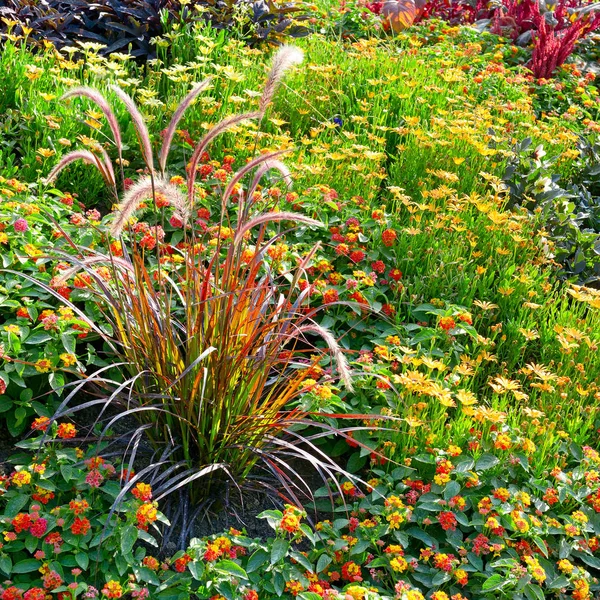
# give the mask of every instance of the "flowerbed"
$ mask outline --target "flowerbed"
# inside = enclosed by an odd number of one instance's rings
[[[0,166],[0,241],[4,270],[0,276],[0,411],[12,436],[21,436],[34,417],[32,438],[17,445],[30,453],[15,457],[0,486],[2,600],[56,598],[260,599],[453,600],[488,598],[591,598],[600,591],[600,459],[598,453],[600,293],[590,286],[598,269],[596,227],[598,99],[593,78],[566,64],[553,83],[534,79],[522,66],[522,50],[493,35],[430,21],[392,40],[371,39],[342,44],[317,35],[305,44],[307,63],[295,70],[273,106],[259,98],[267,52],[246,47],[200,25],[182,25],[158,42],[159,58],[142,70],[124,55],[100,56],[94,44],[83,45],[83,60],[51,49],[33,56],[16,38],[0,54]],[[235,429],[234,442],[223,442],[235,424],[268,421],[269,428],[311,441],[310,452],[286,442],[329,476],[343,463],[349,471],[301,507],[285,485],[281,509],[262,513],[274,532],[270,539],[253,539],[238,529],[194,540],[175,554],[159,546],[168,521],[160,512],[164,496],[184,478],[171,478],[173,467],[212,468],[199,450],[215,446],[244,478],[255,463],[251,450],[260,449],[272,474],[284,469],[260,429]],[[88,444],[96,434],[111,438],[112,430],[48,421],[77,379],[114,384],[99,406],[126,384],[130,392],[116,420],[170,398],[164,426],[152,441],[179,440],[183,459],[162,471],[133,460],[145,423],[131,438],[127,457],[122,447]],[[77,140],[91,152],[121,154],[125,190],[147,188],[129,214],[89,166],[68,165],[53,188],[44,178]],[[82,83],[105,89],[114,82],[133,93],[144,115],[132,118],[109,92],[124,143],[115,152],[102,108],[80,99],[57,100],[63,92]],[[149,155],[172,131],[163,128],[192,83],[210,74],[215,78],[177,125],[169,174],[148,185]],[[199,158],[188,219],[181,210],[196,139],[223,115],[259,108],[261,125],[236,125]],[[258,150],[287,149],[295,186],[278,163],[246,199],[242,182],[223,195],[234,174]],[[250,326],[263,318],[273,328],[282,314],[316,319],[308,333],[331,329],[338,341],[271,344],[280,331],[261,337]],[[134,339],[140,354],[114,366],[114,340],[124,348]],[[264,357],[264,396],[245,380]],[[354,388],[337,384],[344,367],[338,342],[351,362]],[[132,292],[120,308],[98,299],[118,290]],[[206,400],[214,408],[208,428],[194,427]],[[249,206],[263,219],[237,235],[248,216],[239,207]],[[254,411],[231,414],[244,390]],[[246,289],[222,273],[244,274],[253,269]],[[191,406],[181,421],[169,419],[187,400]],[[297,212],[302,228],[276,214]],[[151,125],[148,141],[140,132],[142,116]],[[217,321],[231,344],[218,343]],[[116,218],[126,221],[113,238]],[[101,367],[103,382],[91,375]]]
[[[3,543],[0,553],[0,571],[12,581],[3,588],[2,600],[43,598],[48,591],[60,598],[119,598],[127,594],[139,598],[209,598],[216,599],[297,598],[409,599],[458,600],[465,598],[590,598],[598,588],[600,516],[600,457],[594,449],[561,442],[552,446],[558,466],[536,474],[532,467],[530,442],[505,428],[488,432],[475,428],[463,449],[454,444],[406,459],[403,466],[375,467],[364,493],[351,481],[343,482],[333,518],[308,526],[305,511],[288,504],[284,511],[271,510],[263,513],[276,536],[267,540],[251,539],[238,530],[192,541],[188,549],[160,561],[148,552],[156,542],[151,532],[163,518],[153,500],[153,488],[125,465],[114,466],[99,455],[87,455],[67,442],[77,434],[72,425],[63,423],[48,431],[53,441],[28,460],[21,458],[15,471],[3,479]],[[108,510],[117,495],[122,499],[116,512]],[[42,418],[32,425],[38,430],[48,426]]]

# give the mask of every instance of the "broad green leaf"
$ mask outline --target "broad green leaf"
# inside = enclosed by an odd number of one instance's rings
[[[52,336],[45,332],[35,332],[26,338],[24,341],[25,344],[33,344],[40,345],[44,343],[53,339]]]
[[[439,571],[433,578],[432,583],[433,586],[440,586],[445,583],[451,579],[451,574],[447,572],[443,571]]]
[[[318,558],[316,569],[317,573],[321,573],[331,564],[332,560],[332,559],[329,555],[324,553]]]
[[[30,554],[34,554],[37,548],[38,544],[38,538],[36,538],[32,536],[28,536],[25,540],[25,547],[28,551]]]
[[[214,568],[218,571],[228,574],[247,580],[248,578],[246,571],[236,563],[231,560],[221,560],[215,564]]]
[[[88,568],[89,564],[89,557],[87,553],[85,552],[77,552],[79,553],[75,554],[75,559],[78,565],[81,569],[85,571]]]
[[[18,574],[27,573],[33,572],[38,570],[41,566],[41,562],[35,559],[24,559],[14,565],[12,569],[12,573]]]
[[[289,549],[289,541],[279,538],[274,541],[272,546],[271,555],[271,560],[270,558],[271,565],[275,565],[277,563],[286,556]]]
[[[548,558],[548,551],[546,546],[541,538],[537,536],[532,536],[532,540],[539,549],[545,558]]]
[[[1,396],[0,399],[0,413],[6,412],[12,408],[14,403],[12,399],[8,396]],[[8,375],[3,378],[3,380],[8,379]]]
[[[525,594],[529,600],[544,600],[545,596],[541,588],[537,585],[529,583],[524,588]]]
[[[481,557],[471,552],[470,551],[467,555],[468,560],[479,572],[483,571],[483,561]]]
[[[498,458],[494,455],[489,453],[485,453],[476,461],[475,468],[476,471],[484,471],[494,467],[500,462]]]
[[[193,561],[189,563],[188,568],[190,572],[195,580],[200,581],[204,573],[204,566],[201,562],[197,561]],[[148,580],[145,580],[155,585],[159,585],[159,581],[155,574],[150,571],[150,572],[156,579],[156,584],[152,581]]]
[[[130,524],[125,527],[122,532],[121,537],[121,545],[120,545],[122,554],[126,555],[131,553],[134,545],[138,538],[138,530],[135,526]]]
[[[67,353],[71,354],[75,354],[75,350],[76,344],[74,335],[63,333],[60,337],[63,346]]]
[[[310,561],[302,554],[298,552],[291,552],[290,557],[299,564],[303,566],[307,571],[312,572],[314,568]]]
[[[72,466],[67,464],[61,464],[60,467],[61,474],[65,482],[69,482],[72,478],[73,472]]]
[[[275,572],[273,578],[273,586],[277,596],[278,597],[282,596],[285,586],[285,577],[279,572]]]
[[[154,536],[145,531],[140,529],[139,531],[138,529],[138,538],[149,544],[153,546],[158,547],[158,543]]]
[[[438,544],[437,540],[428,534],[417,527],[412,527],[406,530],[406,534],[410,536],[423,542],[426,546],[430,547],[433,546],[437,546]]]
[[[450,481],[446,486],[444,493],[444,499],[449,500],[460,493],[461,487],[459,483],[455,481]]]
[[[8,517],[12,517],[16,516],[27,503],[29,498],[24,494],[21,494],[9,499],[6,505],[4,512],[4,516]]]
[[[503,576],[499,574],[495,574],[490,577],[483,582],[482,589],[484,591],[491,591],[499,589],[504,586],[507,582]]]
[[[250,557],[248,561],[247,568],[247,572],[249,573],[253,572],[263,566],[269,559],[269,554],[265,549],[260,548],[253,553]]]
[[[10,576],[12,569],[12,561],[10,556],[7,555],[5,556],[0,557],[0,572],[2,572],[6,577]]]

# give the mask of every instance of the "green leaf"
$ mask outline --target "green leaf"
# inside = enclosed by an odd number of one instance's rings
[[[495,574],[485,580],[482,586],[482,591],[491,591],[499,589],[506,584],[506,580],[501,574]]]
[[[167,589],[162,591],[156,596],[157,600],[180,600],[184,599],[189,598],[189,595],[182,595],[182,593],[172,589]]]
[[[433,578],[432,581],[432,585],[435,586],[439,586],[445,583],[451,579],[451,574],[447,572],[443,571],[439,571]]]
[[[576,552],[577,556],[585,563],[591,567],[596,569],[600,569],[600,559],[596,557],[592,556],[586,554],[581,552]]]
[[[215,564],[214,569],[223,573],[228,574],[247,580],[248,578],[246,571],[236,563],[231,560],[222,560]]]
[[[130,524],[126,526],[123,530],[121,537],[121,551],[123,555],[127,555],[131,553],[134,545],[138,538],[138,530],[135,526]]]
[[[532,536],[532,540],[539,549],[545,558],[548,558],[548,551],[546,546],[541,538],[537,536]]]
[[[14,412],[15,421],[15,425],[13,426],[17,427],[23,423],[25,423],[24,422],[28,415],[26,408],[22,406],[18,406]]]
[[[125,558],[121,554],[117,553],[114,558],[114,562],[117,568],[119,575],[122,576],[127,572],[129,565]]]
[[[350,457],[347,463],[347,471],[350,473],[356,473],[365,466],[368,457],[368,453],[364,456],[360,456],[360,453],[353,453]]]
[[[464,455],[458,457],[455,463],[455,472],[460,473],[468,472],[472,470],[474,465],[474,461],[471,457]]]
[[[312,572],[314,568],[310,561],[303,554],[296,552],[291,552],[290,557],[298,563],[302,565],[307,571]]]
[[[233,585],[230,581],[221,581],[216,584],[216,589],[222,597],[226,600],[237,600],[237,595],[236,593],[237,589],[237,585],[235,589]]]
[[[70,569],[76,567],[77,565],[74,555],[70,554],[60,555],[60,564],[64,567],[66,567]]]
[[[437,546],[438,544],[437,540],[428,534],[417,527],[412,527],[406,530],[406,534],[410,536],[423,542],[427,546],[431,547],[432,546]]]
[[[25,547],[28,551],[31,555],[32,554],[36,551],[38,543],[38,538],[36,538],[32,536],[28,536],[25,541]]]
[[[557,589],[564,588],[568,587],[569,583],[569,580],[564,576],[558,576],[557,578],[553,580],[548,583],[548,588],[553,589]]]
[[[1,397],[0,398],[0,413],[6,412],[12,408],[14,403],[13,402],[11,398],[7,396],[3,396]]]
[[[27,503],[29,498],[24,494],[20,494],[8,500],[4,512],[4,517],[12,517],[16,516]]]
[[[475,468],[476,471],[484,471],[492,468],[500,462],[498,458],[492,454],[488,453],[485,453],[476,461]]]
[[[50,385],[53,390],[57,390],[64,387],[65,381],[64,375],[57,371],[49,374],[48,381]]]
[[[36,332],[27,337],[24,341],[25,344],[33,344],[40,345],[44,343],[53,339],[52,336],[45,332]]]
[[[154,536],[143,530],[139,529],[138,532],[138,538],[149,544],[153,546],[158,547],[158,543],[154,537]]]
[[[67,464],[61,464],[60,467],[60,471],[63,478],[65,482],[69,482],[72,478],[73,470],[71,466]]]
[[[321,573],[331,564],[332,560],[331,556],[328,556],[330,555],[323,553],[319,558],[317,562],[316,569],[316,573]]]
[[[33,572],[38,570],[41,566],[41,562],[35,559],[25,559],[15,564],[12,569],[12,573],[18,574],[27,573]]]
[[[460,547],[464,546],[463,541],[463,535],[459,528],[453,531],[449,530],[446,533],[446,537],[449,544],[453,547],[458,550]]]
[[[273,584],[277,597],[282,596],[285,585],[285,579],[283,575],[279,572],[275,572],[273,578]]]
[[[1,556],[0,559],[0,572],[2,572],[5,576],[9,577],[12,571],[12,562],[11,557],[7,555],[8,556]]]
[[[269,554],[265,549],[260,548],[253,553],[250,557],[248,561],[247,568],[247,572],[250,573],[255,571],[259,568],[262,567],[269,558]]]
[[[481,557],[471,552],[470,551],[467,555],[467,557],[468,561],[478,570],[476,571],[482,572],[483,570],[483,561]]]
[[[382,557],[378,557],[371,561],[370,561],[368,565],[370,569],[373,568],[388,566],[389,564],[389,559]]]
[[[79,567],[83,570],[87,570],[89,563],[89,558],[86,552],[80,552],[76,554],[75,555],[75,559]]]
[[[33,397],[33,390],[29,388],[27,388],[21,392],[19,396],[19,400],[23,403],[30,403]]]
[[[75,354],[75,349],[76,345],[74,336],[69,334],[63,333],[60,337],[63,346],[67,353],[71,354]]]
[[[444,499],[449,500],[460,493],[461,487],[459,483],[455,481],[450,481],[446,486],[444,493]]]
[[[204,566],[201,562],[197,561],[193,561],[188,564],[188,568],[190,572],[195,580],[200,581],[204,573]],[[148,579],[144,580],[155,585],[159,586],[159,581],[155,574],[151,570],[150,572],[155,579],[156,583]]]
[[[274,541],[272,546],[271,555],[271,560],[270,558],[271,565],[275,565],[278,562],[285,557],[289,549],[289,541],[279,538]]]
[[[541,588],[537,585],[529,583],[524,588],[525,594],[529,600],[544,600],[545,596]]]
[[[317,534],[314,533],[309,525],[305,523],[300,524],[300,529],[303,533],[306,538],[314,545],[316,541]]]

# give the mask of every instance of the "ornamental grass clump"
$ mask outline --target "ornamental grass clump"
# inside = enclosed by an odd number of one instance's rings
[[[314,384],[314,373],[325,371],[351,388],[350,371],[334,336],[315,321],[315,312],[305,305],[311,290],[300,291],[299,283],[317,250],[316,245],[287,269],[270,252],[283,234],[273,232],[278,227],[321,227],[321,222],[297,213],[260,209],[260,180],[271,171],[289,183],[290,173],[279,159],[283,151],[259,155],[234,174],[220,196],[219,221],[210,228],[200,215],[196,172],[211,141],[246,119],[261,120],[285,70],[302,59],[300,51],[283,47],[276,56],[257,111],[229,117],[212,128],[197,144],[187,167],[187,180],[168,176],[166,170],[170,146],[179,121],[196,96],[210,85],[208,80],[193,88],[177,109],[163,135],[163,145],[155,165],[151,140],[142,116],[131,98],[119,88],[112,88],[133,118],[147,174],[127,188],[114,214],[110,234],[118,239],[107,245],[108,250],[79,248],[80,254],[62,274],[55,287],[75,277],[88,281],[89,289],[113,335],[102,334],[124,374],[121,381],[107,381],[105,371],[87,379],[110,392],[107,397],[69,408],[68,404],[86,382],[81,382],[63,403],[61,413],[92,405],[119,405],[122,411],[108,423],[133,415],[156,447],[167,444],[178,468],[155,490],[157,499],[204,476],[202,482],[189,486],[194,501],[213,493],[216,480],[247,481],[258,460],[269,473],[279,478],[292,498],[299,489],[311,493],[287,461],[291,458],[306,458],[325,478],[337,473],[340,467],[297,430],[310,423],[309,415],[297,409],[288,409],[289,403]],[[174,207],[170,225],[181,229],[178,245],[166,244],[163,227],[137,223],[133,217],[141,204]],[[67,154],[48,176],[49,182],[72,161],[81,159],[96,166],[117,196],[117,176],[108,154],[76,151]],[[79,88],[67,95],[91,98],[108,119],[119,158],[122,154],[120,130],[109,104],[95,89]],[[268,477],[252,476],[253,483],[269,488]]]

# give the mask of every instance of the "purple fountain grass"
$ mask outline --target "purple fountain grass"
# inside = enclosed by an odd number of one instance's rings
[[[110,342],[116,361],[123,366],[123,380],[113,383],[105,403],[116,403],[122,411],[110,423],[129,415],[135,418],[156,447],[170,441],[182,472],[170,479],[174,489],[204,474],[209,478],[204,489],[192,487],[191,495],[197,499],[207,494],[220,471],[242,482],[261,458],[269,470],[279,472],[286,455],[307,459],[326,475],[339,473],[341,468],[304,438],[301,448],[293,426],[310,422],[310,414],[290,406],[304,391],[312,369],[322,362],[351,391],[352,377],[345,355],[333,335],[316,321],[317,312],[306,305],[310,294],[298,288],[318,250],[318,244],[308,251],[291,270],[273,273],[267,250],[282,236],[269,234],[267,225],[283,223],[306,227],[322,227],[323,223],[300,213],[274,210],[253,215],[250,197],[268,171],[277,170],[287,185],[292,184],[290,171],[279,159],[286,150],[259,155],[234,174],[220,199],[221,213],[219,229],[231,224],[232,235],[209,244],[191,222],[194,213],[196,169],[201,155],[215,138],[245,120],[262,118],[287,68],[301,61],[301,52],[287,46],[277,53],[257,111],[228,117],[210,130],[196,145],[187,172],[187,195],[168,181],[165,174],[174,132],[186,109],[210,83],[209,78],[193,88],[177,108],[166,131],[158,159],[159,174],[155,173],[151,141],[145,122],[130,96],[113,86],[113,91],[124,103],[134,123],[149,174],[130,187],[119,202],[110,232],[121,239],[126,254],[121,258],[97,250],[81,249],[81,255],[62,277],[74,277],[81,269],[89,273],[92,283],[89,289],[113,333]],[[127,243],[130,222],[142,201],[164,194],[183,225],[183,245],[176,268],[165,274],[160,267],[161,243],[157,238],[155,252],[144,250],[134,239]],[[107,154],[100,157],[88,151],[78,151],[65,156],[51,172],[51,178],[78,158],[95,165],[113,186],[114,172]],[[79,88],[76,93],[96,101],[109,121],[120,153],[120,137],[110,106],[98,92]],[[230,206],[229,199],[247,177],[251,180],[245,193],[241,190],[237,207]],[[93,270],[102,265],[109,269],[111,280],[103,282]],[[293,489],[289,473],[281,472],[282,484],[287,491]],[[106,378],[97,378],[106,387]]]

